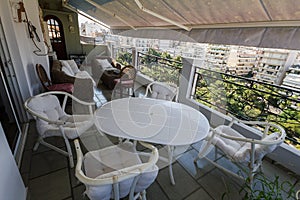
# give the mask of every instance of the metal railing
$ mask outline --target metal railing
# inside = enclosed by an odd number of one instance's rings
[[[250,120],[265,120],[275,122],[284,127],[287,133],[287,139],[295,145],[300,147],[300,91],[298,90],[266,83],[243,77],[214,71],[208,69],[197,67],[194,76],[194,85],[191,97],[199,102],[223,113],[229,113],[241,119]]]
[[[156,81],[174,83],[174,84],[179,85],[179,77],[182,67],[182,63],[174,60],[162,58],[157,56],[152,55],[143,53],[142,52],[138,52],[138,57],[137,61],[138,71]]]

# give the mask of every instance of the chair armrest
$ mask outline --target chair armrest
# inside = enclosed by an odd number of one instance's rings
[[[249,123],[252,124],[252,125],[255,124],[255,125],[262,124],[275,127],[276,128],[280,131],[278,132],[280,135],[278,139],[273,141],[269,141],[265,140],[257,139],[242,137],[238,137],[225,134],[219,130],[213,129],[212,128],[213,133],[212,137],[214,137],[214,135],[217,135],[224,138],[237,141],[246,142],[256,144],[269,145],[278,144],[284,141],[286,134],[284,129],[278,125],[271,123],[263,122],[260,122],[256,123]],[[266,133],[263,134],[263,135],[264,136]],[[268,126],[267,129],[269,129]],[[252,122],[254,122],[253,120]]]
[[[116,62],[115,64],[115,68],[119,69],[120,71],[122,67],[122,65],[120,63]]]

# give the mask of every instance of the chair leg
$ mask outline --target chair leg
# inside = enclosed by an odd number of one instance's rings
[[[134,179],[130,189],[129,196],[129,200],[136,200],[138,198],[139,194],[134,195],[135,190],[138,179],[139,181],[140,175],[139,175],[135,177],[134,178]]]
[[[66,138],[64,138],[68,154],[68,156],[70,164],[70,168],[73,168],[74,167],[74,163],[73,156],[70,144],[68,139]]]
[[[141,192],[142,200],[146,200],[146,190],[145,190]]]
[[[43,139],[40,139],[39,143],[40,141],[40,145],[41,144],[59,153],[65,155],[63,156],[68,156],[68,153],[57,147],[44,141]]]
[[[253,189],[253,181],[254,171],[257,169],[253,168],[256,166],[254,166],[255,150],[255,144],[253,143],[251,143],[251,150],[250,159],[249,170],[250,168],[249,172],[250,170],[249,175],[249,182],[251,189],[252,191]]]
[[[113,186],[113,188],[114,200],[119,200],[120,199],[119,190],[119,183],[114,183]]]
[[[38,148],[42,139],[43,138],[39,137],[34,146],[33,150],[36,151],[37,151]]]
[[[64,139],[66,145],[67,151],[67,156],[69,157],[70,167],[71,168],[75,167],[74,166],[74,163],[73,156],[71,148],[69,141],[64,132],[64,130],[62,126],[59,126],[59,128]]]
[[[175,182],[173,172],[172,166],[173,158],[174,150],[174,146],[167,146],[168,150],[168,151],[169,167],[168,165],[169,169],[169,172],[170,180],[173,186],[174,184],[175,186]]]

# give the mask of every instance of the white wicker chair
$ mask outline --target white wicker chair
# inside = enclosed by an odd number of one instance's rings
[[[249,178],[250,185],[253,186],[253,180],[254,176],[257,171],[261,166],[264,156],[273,151],[282,143],[283,143],[286,135],[285,130],[280,126],[276,124],[267,122],[255,121],[247,121],[239,120],[233,117],[231,122],[227,125],[221,125],[211,130],[198,155],[198,158],[195,159],[195,163],[199,158],[204,158],[214,165],[220,169],[229,173],[236,177],[243,178],[241,179]],[[213,144],[216,148],[215,160],[217,160],[217,154],[220,150],[233,162],[237,164],[242,163],[249,167],[248,177],[236,174],[220,165],[216,162],[209,159],[205,156],[212,150]],[[237,125],[240,124],[256,126],[252,128],[252,129],[261,135],[259,139],[247,138],[231,127],[235,124]]]
[[[147,154],[143,153],[144,160],[136,150],[134,144],[128,141],[104,148],[99,150],[88,152],[83,156],[78,140],[74,140],[77,156],[77,162],[75,174],[79,181],[85,184],[86,188],[85,194],[92,200],[104,200],[124,198],[129,194],[129,200],[140,198],[146,200],[146,189],[153,183],[157,176],[158,172],[158,167],[155,165],[158,159],[158,152],[156,148],[151,145],[141,142],[142,145],[151,150],[151,153]]]
[[[167,83],[159,82],[154,81],[154,82],[151,83],[147,85],[145,96],[146,97],[150,96],[149,97],[157,99],[161,99],[171,101],[175,100],[173,101],[177,102],[178,98],[178,88],[176,85]]]
[[[64,155],[69,157],[70,167],[73,168],[74,164],[73,157],[70,145],[68,139],[74,139],[78,137],[88,129],[94,124],[93,115],[93,108],[95,104],[94,102],[85,102],[78,99],[69,93],[56,91],[42,93],[41,94],[31,97],[25,101],[24,105],[26,110],[36,119],[36,125],[39,136],[38,140],[34,147],[36,151],[40,143]],[[68,97],[80,104],[87,106],[89,108],[90,114],[80,115],[69,115],[65,113],[65,109]],[[66,145],[67,151],[65,151],[51,144],[47,143],[43,138],[58,136],[63,137]],[[62,107],[56,95],[60,95],[64,97]]]

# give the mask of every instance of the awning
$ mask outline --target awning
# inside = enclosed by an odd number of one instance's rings
[[[92,0],[69,0],[66,6],[83,11],[108,25],[114,33],[135,37],[146,38],[169,39],[207,43],[211,43],[226,44],[289,49],[300,49],[300,33],[299,29],[300,21],[300,1],[294,0],[189,0]]]

